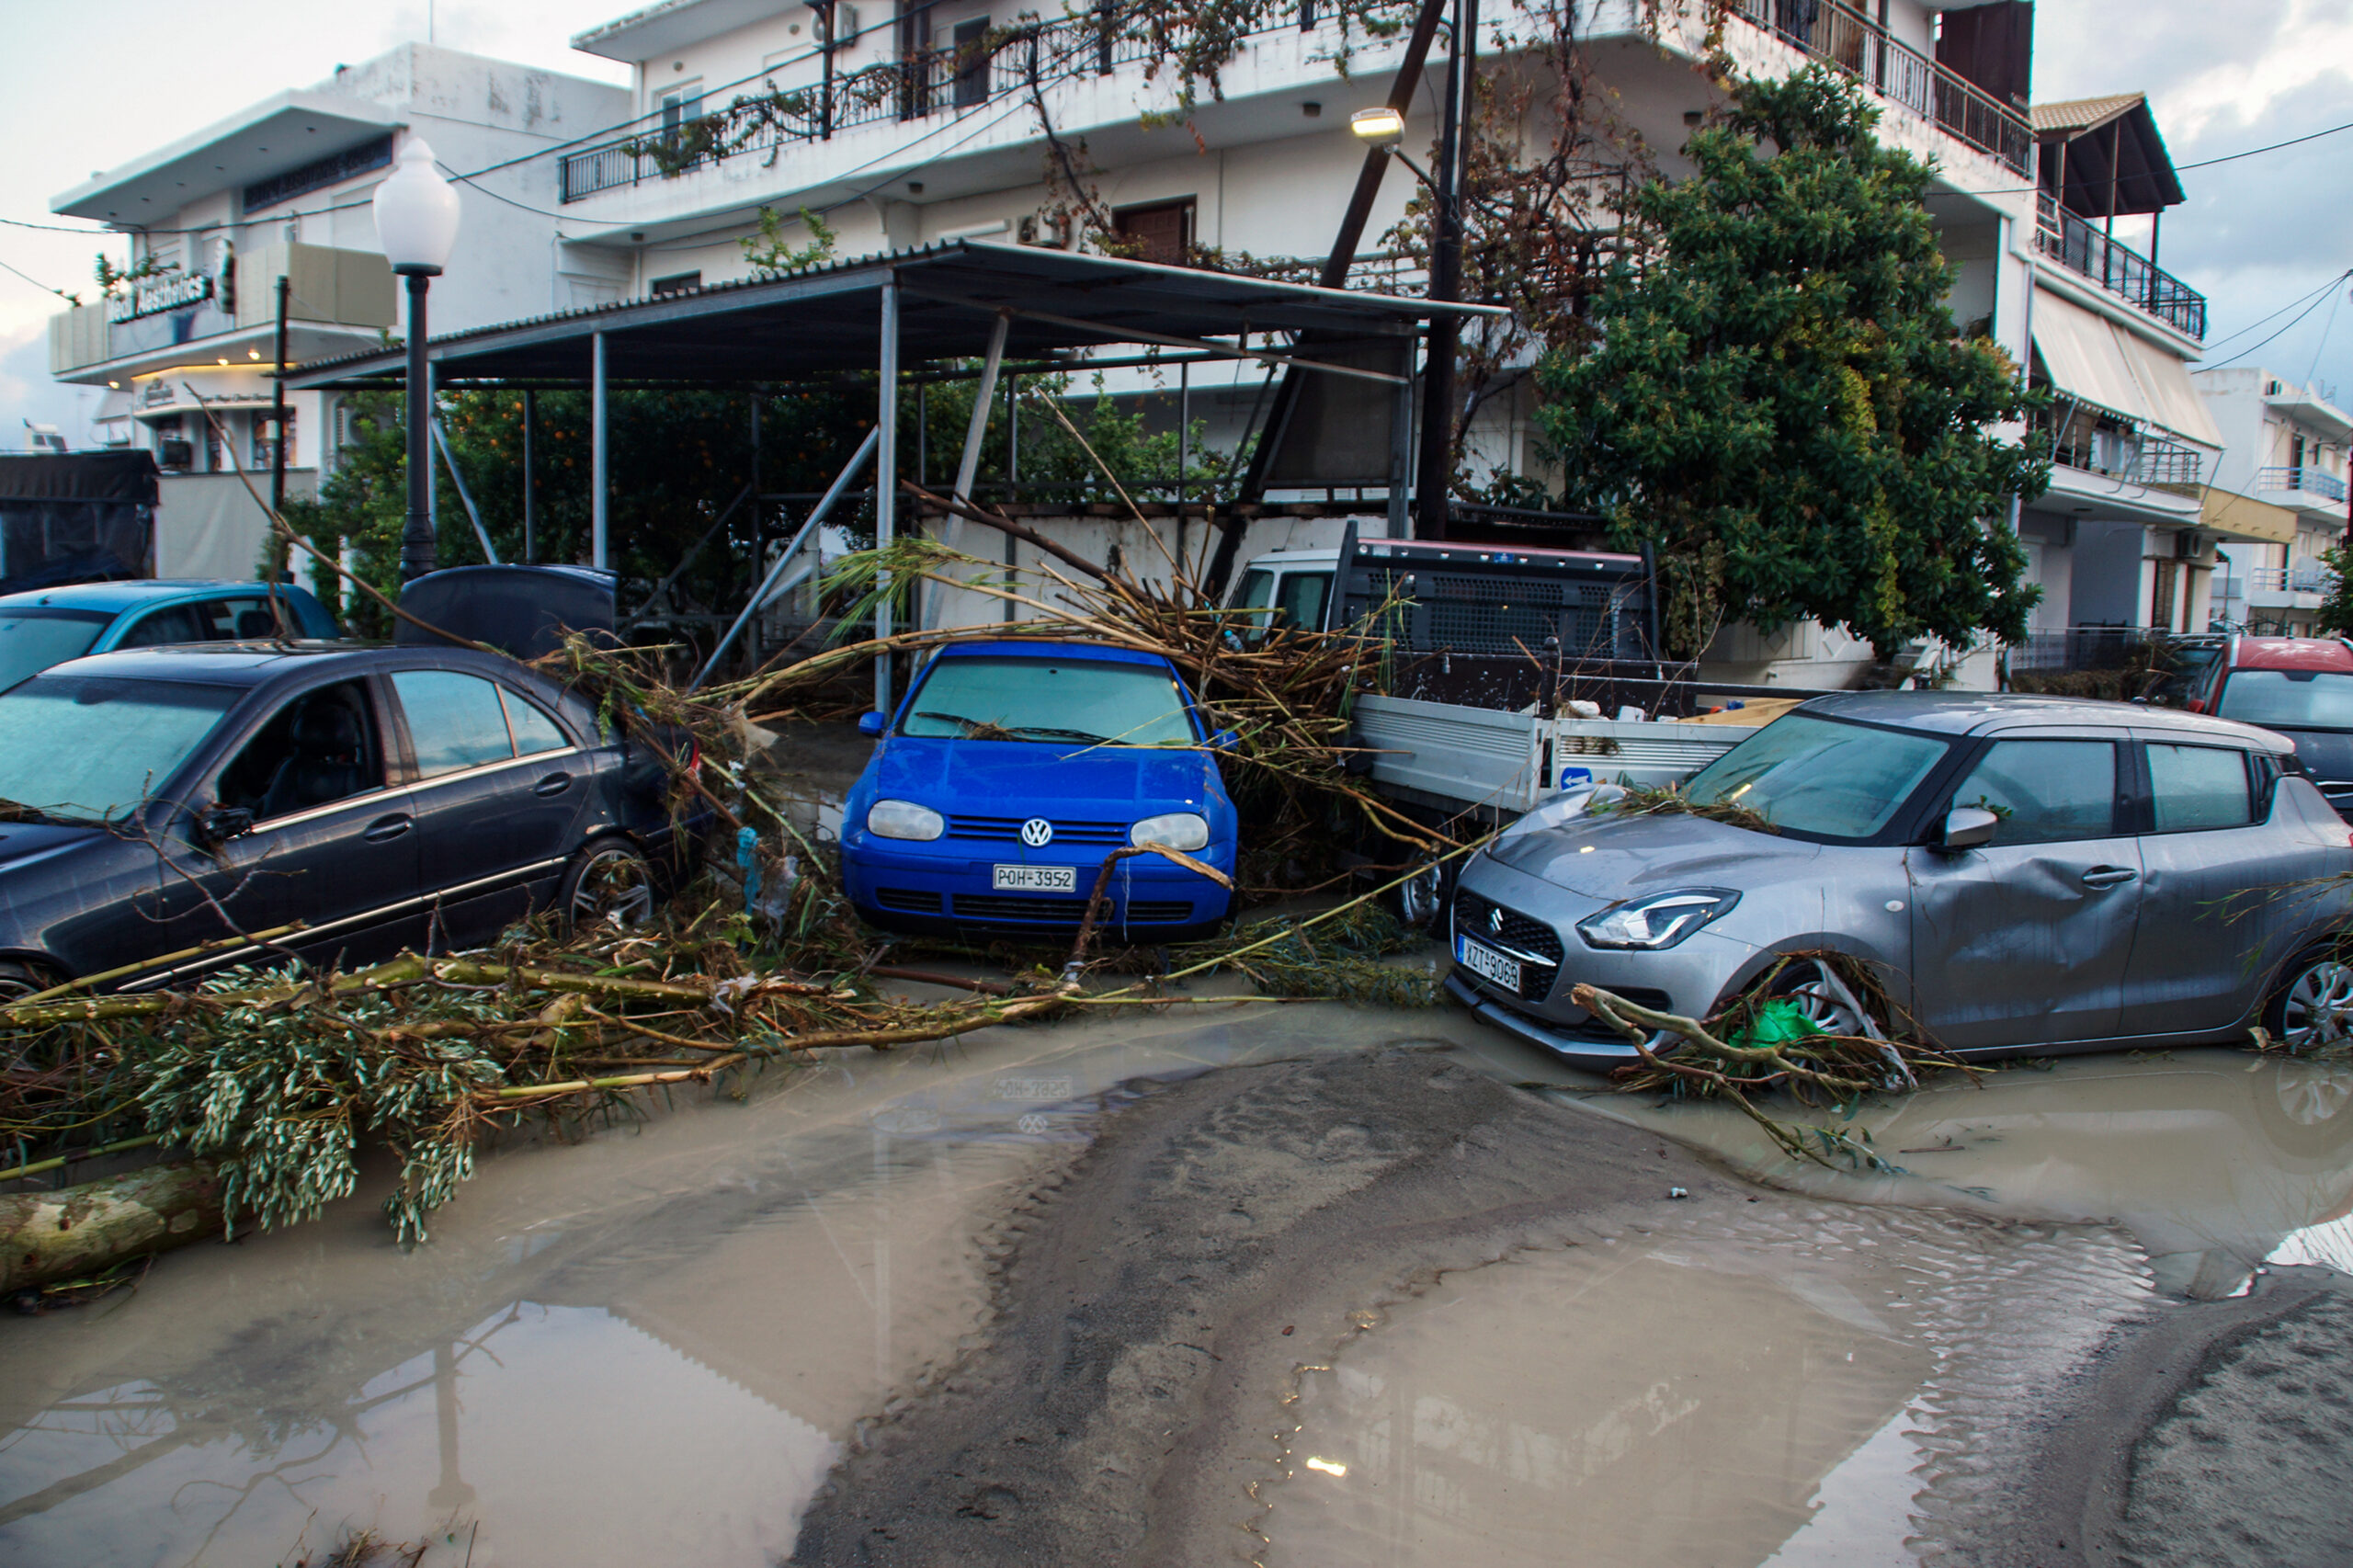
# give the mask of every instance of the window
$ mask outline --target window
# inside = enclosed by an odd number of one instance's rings
[[[1312,631],[1320,631],[1323,625],[1325,600],[1333,579],[1329,574],[1313,573],[1290,573],[1283,577],[1279,601],[1280,613],[1278,624],[1282,630]]]
[[[427,778],[512,758],[515,754],[497,687],[487,679],[446,671],[402,671],[391,676],[408,726],[420,777]]]
[[[2115,745],[2108,741],[1997,741],[1952,794],[1950,808],[1979,807],[1994,811],[2002,820],[1992,839],[1996,846],[2031,845],[2106,837],[2113,835],[2116,772]]]
[[[244,694],[243,688],[47,673],[34,677],[0,697],[0,800],[74,817],[121,816],[165,787]]]
[[[913,699],[902,733],[915,737],[1023,742],[1190,746],[1198,744],[1182,691],[1164,666],[1111,660],[967,656],[936,661]]]
[[[116,645],[121,648],[151,647],[210,641],[209,619],[199,615],[198,606],[169,606],[141,617]]]
[[[2260,725],[2297,729],[2353,730],[2353,675],[2328,672],[2241,669],[2229,674],[2218,701],[2219,715]]]
[[[980,106],[989,100],[991,83],[991,58],[987,44],[990,18],[983,17],[958,23],[952,30],[953,51],[951,61],[953,106],[960,108]]]
[[[2245,753],[2234,748],[2151,744],[2146,748],[2156,833],[2222,829],[2248,825],[2253,820],[2252,801]]]
[[[381,789],[386,779],[365,682],[349,680],[294,697],[270,719],[220,775],[216,797],[222,807],[248,809],[262,823]]]
[[[1941,737],[1857,724],[1791,713],[1774,722],[1702,769],[1685,788],[1689,800],[1701,804],[1735,806],[1755,811],[1776,828],[1833,842],[1855,842],[1876,836],[1950,748]]]
[[[1128,243],[1129,254],[1135,259],[1175,265],[1187,264],[1194,236],[1195,199],[1188,198],[1177,200],[1118,210],[1114,214],[1114,233]]]
[[[699,270],[653,278],[648,288],[651,297],[657,298],[691,291],[701,288],[701,278]]]
[[[695,82],[663,93],[658,100],[662,131],[666,136],[676,136],[689,123],[702,118],[702,91],[699,84]]]
[[[39,672],[85,653],[112,619],[108,612],[29,607],[0,612],[0,690],[4,690]]]
[[[502,688],[501,693],[517,755],[526,756],[567,748],[573,744],[554,721],[531,703]]]

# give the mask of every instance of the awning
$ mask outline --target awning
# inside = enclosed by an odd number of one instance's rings
[[[2038,290],[2033,302],[2032,338],[2052,383],[2064,393],[2123,417],[2155,425],[2190,442],[2219,449],[2223,439],[2191,382],[2186,364],[2143,338],[2048,290]]]
[[[2199,526],[2229,539],[2272,543],[2292,543],[2298,535],[2298,516],[2293,510],[2209,486],[2203,492]]]

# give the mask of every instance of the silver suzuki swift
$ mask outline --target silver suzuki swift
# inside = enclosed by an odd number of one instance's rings
[[[1604,1072],[1635,1058],[1626,1040],[1568,999],[1582,981],[1661,1011],[1705,1017],[1761,984],[1786,992],[1832,1033],[1864,1032],[1865,1000],[1829,965],[1784,956],[1836,952],[1870,967],[1893,1004],[1938,1046],[1966,1056],[2239,1041],[2258,1023],[2299,1047],[2344,1039],[2353,1017],[2353,853],[2346,824],[2298,769],[2292,742],[2245,723],[2104,702],[2040,697],[1883,692],[1843,694],[1805,702],[1722,756],[1685,785],[1686,799],[1719,812],[1629,812],[1609,789],[1562,797],[1522,818],[1465,867],[1451,907],[1451,994],[1484,1018],[1585,1068]]]

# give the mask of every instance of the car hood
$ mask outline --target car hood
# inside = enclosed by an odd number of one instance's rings
[[[1501,863],[1574,892],[1608,903],[1694,886],[1745,891],[1774,882],[1810,876],[1823,850],[1819,845],[1746,829],[1691,814],[1677,812],[1579,818],[1557,827],[1536,830],[1503,840],[1489,852]]]
[[[1197,750],[895,737],[885,742],[870,766],[876,798],[901,798],[953,812],[1008,816],[1040,814],[1079,819],[1098,809],[1106,817],[1129,817],[1146,806],[1163,810],[1185,806],[1205,808],[1224,799],[1214,755]]]

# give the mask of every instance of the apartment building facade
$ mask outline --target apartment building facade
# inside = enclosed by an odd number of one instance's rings
[[[2297,384],[2259,368],[2223,368],[2196,372],[2195,382],[2225,442],[2211,481],[2218,508],[2256,512],[2271,521],[2274,537],[2233,551],[2232,593],[2216,618],[2259,633],[2309,634],[2315,630],[2317,610],[2336,581],[2321,556],[2353,533],[2353,516],[2348,516],[2347,440],[2353,439],[2353,417],[2323,387]]]
[[[266,524],[235,471],[267,472],[272,462],[278,279],[287,279],[287,359],[297,364],[366,349],[402,326],[393,278],[376,240],[370,199],[405,138],[426,139],[444,168],[472,177],[459,183],[467,262],[432,290],[432,326],[442,331],[545,312],[570,301],[551,217],[558,193],[552,149],[627,118],[628,95],[608,85],[422,44],[407,44],[309,87],[279,93],[58,196],[51,211],[101,222],[130,236],[131,278],[108,296],[63,312],[50,322],[51,372],[61,381],[107,389],[97,417],[106,444],[153,451],[165,476],[157,520],[157,569],[162,575],[247,575],[256,569]],[[310,491],[338,437],[335,410],[313,393],[290,398],[286,456],[292,493]]]

